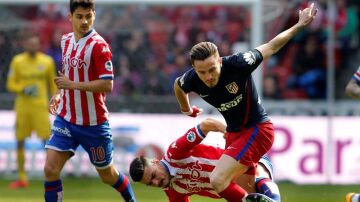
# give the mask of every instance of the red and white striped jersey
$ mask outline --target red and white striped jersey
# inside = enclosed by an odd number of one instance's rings
[[[203,134],[200,129],[199,125],[191,129],[185,134],[170,145],[164,157],[161,161],[169,171],[172,178],[169,187],[165,189],[165,190],[170,202],[183,202],[188,201],[188,196],[195,194],[213,198],[220,198],[210,183],[210,174],[214,168],[223,151],[221,148],[200,144],[199,144],[205,136]]]
[[[71,80],[75,82],[86,82],[101,79],[113,79],[112,53],[108,44],[95,30],[92,30],[86,35],[76,42],[74,33],[64,34],[61,41],[62,55],[62,72]],[[61,99],[57,110],[57,114],[66,120],[74,124],[87,126],[100,124],[108,120],[108,111],[105,102],[105,93],[101,93],[76,90],[63,90],[61,92]]]

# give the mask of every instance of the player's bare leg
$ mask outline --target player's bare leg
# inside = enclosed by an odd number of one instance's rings
[[[66,152],[61,152],[50,149],[47,149],[46,154],[47,152],[46,160],[44,168],[45,184],[44,182],[45,196],[45,201],[48,202],[61,202],[63,197],[62,184],[60,177],[60,175],[61,171],[65,164],[67,160],[71,157],[72,153],[68,151]]]
[[[122,173],[119,173],[116,168],[112,165],[104,169],[101,169],[97,168],[97,171],[103,183],[107,184],[111,186],[119,192],[126,202],[135,202],[136,200],[131,186],[127,176]]]
[[[219,160],[216,167],[213,171],[210,176],[210,182],[217,193],[228,201],[239,201],[239,199],[244,199],[247,195],[247,191],[238,185],[231,181],[237,176],[239,176],[246,172],[250,167],[241,164],[233,158],[225,154],[223,154]],[[252,180],[253,181],[249,181],[250,187],[254,187],[255,176]]]
[[[10,189],[15,189],[24,188],[28,187],[28,181],[26,172],[25,167],[25,155],[24,140],[18,140],[17,143],[17,165],[18,179],[15,181],[10,183],[9,186]]]

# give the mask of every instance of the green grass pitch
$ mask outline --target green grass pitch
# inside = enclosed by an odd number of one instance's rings
[[[296,184],[281,182],[279,185],[282,196],[282,202],[345,202],[345,195],[349,192],[360,192],[360,185],[355,186],[347,185],[294,185]],[[109,202],[122,201],[117,193],[111,188],[101,183],[99,179],[95,178],[63,178],[64,194],[64,202]],[[35,180],[30,182],[30,188],[19,190],[11,190],[7,188],[9,180],[0,179],[0,202],[39,202],[44,201],[43,196],[43,184],[41,180]],[[136,183],[132,185],[139,202],[160,202],[167,201],[165,195],[161,189],[151,187]],[[226,200],[215,200],[207,198],[195,196],[191,196],[191,202],[221,202]]]

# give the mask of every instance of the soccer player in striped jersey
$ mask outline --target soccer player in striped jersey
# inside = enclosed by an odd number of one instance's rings
[[[59,90],[52,98],[50,102],[49,111],[56,116],[53,124],[51,137],[46,145],[47,151],[47,155],[44,169],[45,181],[44,185],[46,202],[58,202],[63,200],[62,183],[60,177],[61,171],[66,162],[75,152],[76,148],[80,145],[85,149],[89,156],[91,162],[95,167],[102,181],[116,189],[122,196],[125,201],[131,202],[136,201],[133,191],[128,179],[123,173],[119,173],[113,164],[113,148],[112,137],[108,120],[108,112],[105,102],[105,94],[112,91],[113,83],[113,77],[112,54],[109,46],[105,40],[93,29],[93,25],[95,18],[95,4],[93,0],[70,0],[70,9],[69,20],[72,22],[73,32],[68,34],[63,35],[61,42],[62,54],[62,70],[54,81]]]
[[[214,169],[210,177],[210,182],[218,194],[229,201],[238,201],[246,196],[246,191],[240,186],[231,182],[233,177],[245,174],[248,178],[248,183],[254,184],[255,172],[255,166],[262,156],[270,150],[274,140],[274,130],[273,125],[261,104],[260,96],[259,97],[251,74],[260,64],[263,60],[267,59],[278,51],[297,33],[312,22],[316,15],[317,11],[313,3],[308,7],[299,11],[299,18],[297,23],[288,29],[279,34],[267,43],[263,44],[252,50],[241,53],[237,53],[224,57],[220,57],[219,52],[216,45],[210,42],[201,42],[193,46],[190,52],[190,58],[193,68],[186,72],[175,81],[174,86],[174,91],[182,113],[195,118],[201,110],[196,107],[191,107],[188,94],[191,92],[198,94],[201,98],[214,107],[221,113],[225,120],[227,125],[226,148],[223,154],[219,160],[218,166]]]
[[[360,99],[360,65],[357,70],[354,74],[353,76],[348,83],[346,87],[346,93],[350,96],[356,99]]]
[[[346,87],[346,93],[350,96],[355,99],[360,99],[360,65],[357,70],[353,75]],[[360,193],[348,193],[346,196],[346,202],[360,202]]]
[[[201,144],[202,140],[207,136],[209,132],[220,132],[225,133],[226,126],[222,123],[214,119],[206,119],[196,126],[188,130],[186,133],[171,144],[162,160],[146,158],[142,156],[135,158],[130,165],[129,172],[132,179],[137,182],[152,186],[163,188],[167,195],[170,202],[188,202],[191,195],[199,195],[214,198],[221,198],[221,196],[215,191],[210,183],[210,175],[217,164],[224,150],[217,147]],[[256,170],[257,172],[256,187],[249,187],[246,180],[245,182],[241,176],[232,182],[239,184],[243,187],[246,187],[249,192],[258,192],[267,195],[253,194],[248,195],[244,201],[275,201],[280,202],[280,194],[277,185],[273,182],[272,167],[271,162],[266,157],[262,157]]]

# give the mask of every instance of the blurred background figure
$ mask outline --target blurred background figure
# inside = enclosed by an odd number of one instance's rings
[[[31,136],[32,132],[36,132],[37,136],[45,142],[50,137],[50,123],[48,109],[48,102],[50,95],[54,94],[56,90],[56,87],[54,83],[55,73],[56,70],[54,60],[49,56],[39,51],[40,47],[40,38],[34,33],[27,33],[23,38],[23,42],[24,52],[13,57],[8,75],[7,86],[8,91],[16,94],[15,108],[16,114],[16,125],[17,155],[17,159],[18,179],[10,184],[8,188],[15,189],[22,188],[28,186],[28,181],[25,169],[25,139]]]
[[[280,88],[279,83],[279,79],[277,75],[273,74],[267,74],[264,76],[263,83],[263,96],[264,98],[278,100],[283,98],[282,94],[282,90]]]
[[[293,76],[288,79],[288,86],[291,88],[295,88],[303,90],[308,98],[315,99],[324,99],[326,94],[326,74],[325,53],[321,46],[318,44],[318,40],[315,34],[311,34],[306,36],[304,40],[304,46],[302,46],[296,51],[292,65]]]

